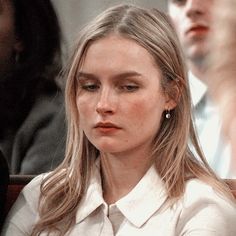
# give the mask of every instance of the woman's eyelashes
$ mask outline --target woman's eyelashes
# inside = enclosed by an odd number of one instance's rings
[[[134,92],[138,90],[140,86],[136,83],[132,82],[123,82],[123,81],[120,83],[115,83],[111,85],[110,84],[110,88],[115,90],[118,92]],[[102,88],[103,86],[101,82],[95,81],[80,80],[78,81],[79,89],[89,92],[96,92]]]
[[[100,84],[97,80],[91,79],[89,79],[81,77],[82,78],[78,78],[77,82],[78,90],[81,91],[95,92],[96,91],[100,88]]]
[[[126,84],[126,83],[119,86],[119,90],[126,92],[134,92],[138,90],[139,88],[140,87],[136,84],[132,84],[128,83]]]
[[[101,86],[96,83],[85,83],[81,85],[81,89],[82,89],[89,92],[96,92],[100,87]]]

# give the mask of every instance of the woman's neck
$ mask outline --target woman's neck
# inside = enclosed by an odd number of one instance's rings
[[[102,185],[103,189],[103,196],[105,201],[109,204],[115,203],[115,202],[123,197],[129,193],[137,184],[142,178],[151,165],[150,157],[151,156],[144,152],[138,152],[138,155],[125,155],[119,154],[121,155],[113,154],[101,154],[101,173],[103,181]]]

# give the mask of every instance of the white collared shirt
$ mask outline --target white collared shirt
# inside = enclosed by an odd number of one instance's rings
[[[217,106],[213,102],[207,95],[207,86],[203,82],[198,79],[191,73],[189,73],[189,81],[192,99],[194,107],[195,124],[200,143],[207,160],[212,169],[217,173],[219,177],[224,178],[236,178],[236,170],[231,168],[233,159],[231,158],[231,154],[230,145],[225,141],[221,132],[221,122]]]
[[[114,204],[108,206],[103,198],[102,192],[100,172],[99,168],[96,166],[86,194],[76,215],[76,223],[69,235],[72,236],[140,236],[236,236],[236,207],[221,197],[209,186],[197,180],[192,180],[187,183],[185,194],[173,207],[166,207],[165,201],[167,197],[165,189],[154,167],[151,167],[133,190]],[[12,209],[4,226],[3,236],[25,236],[30,235],[33,225],[38,219],[37,208],[39,193],[39,186],[42,179],[42,174],[34,179],[31,183],[26,186]],[[43,236],[48,235],[43,233]]]

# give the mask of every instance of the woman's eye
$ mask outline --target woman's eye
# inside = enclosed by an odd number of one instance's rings
[[[135,85],[123,85],[122,84],[121,89],[126,91],[129,92],[133,92],[137,90],[138,90],[139,86]]]
[[[82,89],[90,92],[94,92],[98,90],[99,89],[99,85],[95,84],[85,84],[81,85],[81,87]]]

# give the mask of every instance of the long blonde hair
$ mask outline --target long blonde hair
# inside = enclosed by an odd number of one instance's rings
[[[198,178],[207,182],[218,189],[224,192],[224,187],[210,169],[207,164],[202,154],[195,135],[191,114],[191,105],[188,85],[184,61],[178,40],[174,30],[167,16],[155,9],[149,10],[132,5],[120,5],[108,9],[101,14],[81,31],[74,52],[68,72],[66,88],[66,104],[68,123],[68,131],[66,157],[62,164],[45,178],[42,183],[39,210],[40,219],[33,231],[33,235],[38,235],[42,232],[58,231],[58,235],[63,235],[71,229],[75,223],[76,212],[85,193],[89,182],[91,172],[91,168],[99,152],[89,141],[84,134],[79,125],[79,116],[76,104],[76,76],[86,55],[86,51],[93,42],[114,33],[126,38],[130,39],[142,46],[153,56],[157,65],[162,70],[162,82],[163,90],[170,96],[177,101],[178,105],[175,109],[171,111],[171,120],[164,119],[164,113],[161,125],[153,144],[153,156],[158,173],[164,182],[167,190],[169,200],[176,200],[184,194],[186,180],[190,178]],[[201,161],[197,161],[187,145],[190,141]],[[63,223],[63,227],[59,227]]]

